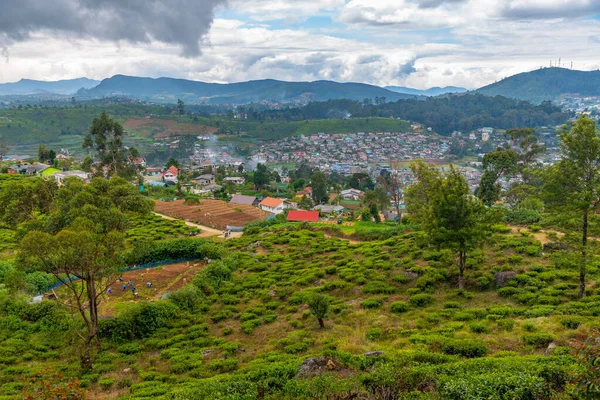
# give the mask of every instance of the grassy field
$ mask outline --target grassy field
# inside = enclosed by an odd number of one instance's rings
[[[421,232],[410,230],[381,239],[359,242],[326,236],[319,227],[299,224],[283,224],[260,229],[227,242],[221,259],[202,268],[190,284],[168,300],[160,300],[160,291],[150,293],[153,301],[112,298],[110,306],[117,314],[91,374],[78,374],[75,351],[63,350],[66,333],[55,327],[52,336],[44,319],[23,320],[11,314],[0,327],[3,340],[0,344],[0,394],[17,397],[23,385],[19,382],[47,364],[66,376],[79,376],[83,385],[102,398],[155,399],[185,398],[214,399],[216,391],[229,394],[222,399],[255,399],[261,391],[265,399],[323,399],[355,393],[360,398],[523,399],[568,398],[573,389],[571,379],[576,368],[569,346],[576,333],[600,325],[600,275],[597,266],[589,271],[589,297],[580,301],[577,296],[577,274],[566,252],[543,252],[540,242],[528,231],[497,233],[484,248],[471,254],[466,278],[467,291],[456,291],[456,270],[453,254],[428,247]],[[318,292],[329,297],[331,305],[322,330],[305,303]],[[332,363],[313,378],[295,378],[305,357],[319,356]],[[150,321],[130,336],[117,327],[145,316]],[[495,281],[497,272],[514,272],[512,277],[498,286]],[[376,228],[384,232],[387,227],[364,223],[353,230]],[[393,391],[395,397],[378,397],[379,391]],[[363,355],[378,350],[376,357]],[[156,287],[168,287],[166,281]]]

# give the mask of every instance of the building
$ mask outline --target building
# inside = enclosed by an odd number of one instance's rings
[[[84,183],[89,183],[90,178],[90,174],[84,171],[78,170],[68,171],[58,172],[53,175],[54,179],[56,180],[59,185],[62,185],[66,179],[74,177],[80,179],[84,181]]]
[[[235,194],[232,198],[229,203],[232,204],[249,205],[256,206],[258,205],[258,201],[256,197],[254,196],[248,196],[239,194]]]
[[[319,205],[314,207],[315,210],[317,210],[322,213],[327,214],[339,214],[345,211],[346,210],[344,206],[338,205]]]
[[[195,182],[200,186],[210,185],[215,183],[215,176],[211,174],[204,174],[195,179]]]
[[[148,176],[154,176],[158,175],[162,172],[162,168],[153,167],[151,168],[146,168],[144,172],[145,175]]]
[[[38,176],[40,174],[45,170],[49,168],[49,166],[45,164],[39,163],[33,164],[22,164],[12,165],[8,167],[7,172],[9,174],[18,174]]]
[[[312,192],[313,192],[311,187],[305,187],[304,189],[296,193],[297,196],[301,197],[305,196],[309,198],[310,199],[312,199]]]
[[[175,166],[171,166],[161,175],[164,182],[166,182],[177,183],[178,171],[178,170]]]
[[[223,184],[243,185],[245,183],[245,179],[242,177],[225,177],[223,180]]]
[[[360,199],[363,195],[364,197],[364,192],[356,189],[346,189],[348,190],[343,190],[340,194],[340,198],[344,200],[352,200],[356,201]]]
[[[283,213],[284,209],[284,200],[270,197],[266,197],[266,198],[262,200],[259,204],[261,210],[269,212],[273,214],[279,214]]]
[[[317,211],[292,210],[290,210],[287,216],[287,222],[318,222],[319,218],[319,212]]]
[[[137,157],[139,158],[133,158],[132,161],[134,165],[139,166],[143,168],[146,168],[146,162],[145,158]]]

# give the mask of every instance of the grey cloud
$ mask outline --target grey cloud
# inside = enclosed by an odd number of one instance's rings
[[[443,5],[452,4],[463,3],[467,1],[468,0],[414,0],[413,2],[417,4],[420,8],[435,8],[439,7]]]
[[[525,1],[515,2],[503,6],[500,11],[500,16],[507,19],[514,19],[518,20],[529,19],[544,19],[567,18],[573,18],[590,16],[596,13],[600,13],[600,3],[596,0],[585,0],[587,1],[572,2],[557,4],[551,4],[543,6],[539,6],[529,4]]]
[[[153,40],[180,46],[184,55],[195,56],[200,54],[200,42],[212,25],[215,7],[226,4],[227,0],[1,0],[0,5],[0,39],[4,38],[4,45],[27,39],[32,33],[50,31],[74,37],[82,37],[116,41],[124,40],[134,43],[147,43]]]

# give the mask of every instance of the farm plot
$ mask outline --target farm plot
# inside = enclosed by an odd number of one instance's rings
[[[267,213],[249,205],[237,205],[233,206],[221,200],[202,200],[199,204],[193,205],[185,205],[183,199],[171,202],[166,202],[156,201],[155,211],[168,216],[200,224],[217,229],[226,229],[227,225],[234,226],[244,226],[248,223],[266,219]]]

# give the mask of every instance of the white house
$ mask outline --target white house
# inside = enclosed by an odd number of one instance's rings
[[[195,179],[195,182],[200,186],[210,185],[215,183],[215,176],[211,174],[204,174]]]
[[[170,166],[162,175],[162,177],[164,182],[168,182],[177,183],[178,169],[174,166]]]
[[[242,185],[245,183],[245,179],[242,177],[226,177],[223,179],[223,183],[225,184]]]
[[[348,190],[344,190],[340,193],[340,197],[344,200],[353,200],[355,201],[360,199],[364,194],[364,192],[356,189],[346,189]]]
[[[53,178],[56,180],[59,185],[62,185],[66,179],[73,177],[75,177],[83,180],[85,184],[86,183],[89,183],[90,176],[87,172],[79,170],[74,170],[72,171],[68,171],[58,172],[54,174],[53,173]]]
[[[284,209],[284,200],[270,197],[266,197],[266,198],[262,200],[259,204],[261,210],[269,212],[273,214],[279,214],[283,213]]]

